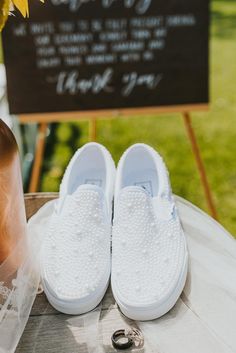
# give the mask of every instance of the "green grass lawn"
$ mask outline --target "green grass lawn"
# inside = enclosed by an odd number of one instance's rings
[[[210,48],[211,56],[210,60],[211,104],[209,112],[192,113],[193,123],[202,153],[220,220],[229,231],[236,235],[236,86],[236,2],[232,0],[216,1],[212,1],[212,18]],[[189,200],[203,209],[207,210],[206,204],[196,167],[181,116],[177,114],[169,115],[145,116],[129,119],[122,119],[102,121],[98,121],[98,131],[97,140],[105,145],[111,152],[116,162],[127,147],[136,142],[144,142],[150,144],[162,154],[169,169],[174,192]],[[58,190],[59,183],[65,167],[76,148],[86,142],[88,138],[88,124],[84,122],[62,124],[54,126],[48,143],[41,186],[41,191],[54,191]]]

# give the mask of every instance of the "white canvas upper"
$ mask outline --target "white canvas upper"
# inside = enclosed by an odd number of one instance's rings
[[[185,237],[180,222],[178,214],[172,194],[167,170],[161,157],[149,146],[142,144],[137,144],[130,147],[123,155],[118,166],[115,193],[114,216],[112,238],[112,288],[114,296],[123,313],[130,318],[136,320],[150,320],[160,317],[172,308],[182,291],[185,283],[187,271],[187,261],[188,257]]]
[[[70,314],[81,314],[93,309],[101,300],[109,283],[110,273],[110,251],[111,223],[113,192],[113,185],[115,177],[115,168],[114,163],[108,151],[102,146],[96,143],[88,143],[76,152],[69,164],[65,173],[60,189],[60,194],[50,221],[50,227],[46,232],[41,254],[41,274],[44,290],[51,304],[59,311]]]

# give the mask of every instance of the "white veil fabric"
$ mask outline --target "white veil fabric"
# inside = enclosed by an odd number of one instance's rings
[[[236,337],[235,333],[236,321],[236,241],[222,226],[200,210],[180,197],[176,197],[177,204],[180,216],[187,239],[189,252],[189,270],[186,285],[182,294],[174,308],[160,319],[148,322],[135,322],[143,333],[145,341],[144,352],[179,353],[236,353]],[[30,253],[17,273],[17,278],[12,282],[12,278],[7,278],[6,267],[5,263],[0,266],[0,353],[10,353],[14,352],[26,325],[34,299],[36,295],[39,282],[38,257],[41,243],[56,201],[51,201],[42,207],[31,219],[28,224],[28,230],[30,237]],[[104,324],[99,316],[99,310],[84,319],[84,324],[87,328],[88,333],[101,331]],[[97,344],[92,347],[87,347],[87,352],[104,351],[101,344],[105,334],[97,335]],[[116,351],[111,347],[110,352]]]
[[[14,352],[25,327],[30,314],[31,309],[37,293],[40,278],[37,266],[37,252],[34,251],[35,248],[31,241],[27,252],[24,252],[24,257],[22,260],[21,264],[17,270],[13,272],[11,271],[12,263],[17,256],[19,252],[22,254],[22,246],[26,244],[25,243],[25,239],[19,242],[9,256],[0,266],[0,353],[10,353]],[[31,235],[31,240],[33,240],[32,233]]]

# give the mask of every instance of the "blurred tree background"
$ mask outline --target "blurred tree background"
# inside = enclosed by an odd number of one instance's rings
[[[211,4],[210,65],[210,88],[211,104],[209,112],[201,112],[192,114],[193,125],[195,129],[202,153],[220,220],[225,227],[234,234],[236,234],[236,124],[235,120],[236,110],[236,62],[235,58],[236,52],[236,0],[214,0]],[[144,142],[150,144],[161,153],[169,169],[174,193],[186,198],[201,208],[207,210],[203,193],[196,167],[181,116],[177,114],[170,115],[146,116],[140,117],[98,121],[97,141],[105,145],[110,151],[117,162],[125,149],[130,145],[136,142]],[[88,141],[88,122],[83,122],[54,124],[47,144],[40,187],[40,191],[57,191],[65,168],[75,150]]]

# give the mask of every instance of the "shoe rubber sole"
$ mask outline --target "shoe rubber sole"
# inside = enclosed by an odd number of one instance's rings
[[[101,286],[97,291],[86,297],[81,299],[68,301],[68,300],[59,299],[55,297],[47,287],[47,285],[43,279],[42,283],[45,294],[50,304],[58,311],[65,314],[72,315],[79,315],[84,314],[96,308],[102,300],[106,292],[109,285],[109,278],[105,286]]]

